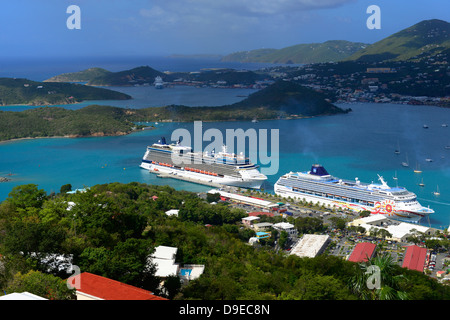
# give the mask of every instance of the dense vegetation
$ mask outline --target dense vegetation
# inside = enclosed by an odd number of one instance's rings
[[[73,264],[78,266],[82,272],[89,272],[141,287],[159,294],[164,294],[156,288],[160,279],[154,276],[155,267],[147,262],[147,256],[159,245],[178,247],[177,264],[193,263],[206,265],[204,274],[184,287],[170,286],[168,296],[177,299],[273,299],[338,300],[398,298],[423,299],[450,299],[450,289],[417,272],[411,272],[390,264],[382,256],[372,262],[382,267],[386,287],[397,294],[387,297],[380,292],[368,291],[358,285],[364,280],[363,267],[333,256],[322,255],[315,258],[303,258],[274,251],[270,245],[254,247],[245,244],[254,231],[240,227],[240,219],[246,215],[243,211],[231,208],[224,204],[209,204],[192,192],[178,191],[166,186],[157,186],[135,183],[124,184],[114,183],[94,186],[84,193],[48,195],[36,185],[16,186],[5,201],[0,204],[0,252],[4,266],[0,271],[0,289],[9,292],[25,288],[47,297],[58,299],[73,299],[73,292],[68,292],[56,278],[66,279],[68,273],[51,267],[46,259],[50,254],[73,255]],[[165,210],[180,208],[179,217],[165,215]]]
[[[151,85],[154,81],[157,76],[161,76],[166,81],[172,78],[167,75],[148,66],[141,66],[130,70],[126,70],[117,72],[110,72],[102,74],[102,75],[90,78],[88,85],[101,86],[130,86],[138,84],[146,84]]]
[[[267,74],[244,70],[224,69],[220,68],[216,69],[204,70],[200,72],[181,72],[163,73],[148,66],[144,66],[118,72],[112,72],[99,68],[92,68],[78,72],[62,74],[53,77],[47,80],[49,82],[69,82],[71,81],[86,82],[90,85],[97,86],[122,86],[145,85],[153,85],[155,78],[159,75],[165,82],[171,82],[178,79],[184,81],[199,82],[210,85],[216,85],[221,82],[225,81],[227,86],[238,84],[241,85],[252,85],[261,80],[272,79]]]
[[[104,76],[110,73],[112,73],[111,72],[102,68],[90,68],[85,70],[77,72],[70,73],[66,73],[59,75],[53,77],[47,80],[44,81],[46,82],[88,82],[92,79],[99,77]]]
[[[319,63],[333,61],[339,61],[350,56],[356,52],[367,46],[367,44],[340,40],[336,40],[332,41],[327,41],[323,43],[316,43],[300,44],[279,49],[260,49],[238,52],[230,54],[222,58],[222,61],[255,62],[268,63],[298,64]]]
[[[253,119],[278,119],[297,118],[326,115],[337,114],[347,112],[330,103],[325,100],[325,96],[313,90],[288,81],[279,81],[265,88],[252,94],[247,98],[237,103],[230,105],[218,107],[201,107],[171,106],[133,110],[134,114],[131,118],[136,121],[145,121],[164,120],[169,119],[175,121],[223,121],[244,120],[249,121]]]
[[[410,27],[400,31],[388,37],[373,44],[362,50],[357,52],[348,58],[348,60],[354,60],[370,62],[378,62],[388,60],[409,60],[419,55],[423,55],[428,52],[432,55],[436,55],[440,52],[450,48],[450,23],[440,20],[434,19],[420,22]]]
[[[0,105],[15,105],[19,104],[26,105],[44,105],[67,104],[79,102],[86,100],[124,100],[131,99],[130,95],[102,88],[97,88],[78,84],[66,83],[38,82],[25,79],[0,78]]]
[[[0,111],[0,140],[6,140],[22,138],[65,136],[76,137],[98,135],[98,136],[109,135],[117,135],[130,133],[136,125],[126,119],[126,109],[106,106],[89,106],[78,110],[70,110],[59,107],[41,107],[20,112],[4,111]]]
[[[69,110],[57,107],[45,107],[19,112],[0,112],[0,141],[20,138],[35,137],[69,136],[116,135],[129,133],[137,126],[132,122],[147,121],[157,121],[169,119],[175,121],[219,121],[265,119],[296,118],[343,113],[343,110],[324,100],[324,96],[312,90],[290,82],[280,81],[267,88],[253,94],[246,99],[233,105],[218,107],[195,107],[177,106],[153,107],[142,109],[127,109],[107,106],[93,105],[77,110]]]

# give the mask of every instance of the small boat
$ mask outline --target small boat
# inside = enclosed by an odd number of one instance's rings
[[[438,185],[436,191],[435,191],[432,193],[436,196],[439,196],[440,194]]]
[[[428,162],[430,162],[434,161],[430,158],[424,159]]]
[[[426,125],[423,125],[424,130],[425,129],[428,129],[429,128],[428,125],[424,124]]]
[[[419,182],[419,186],[424,187],[425,185],[423,181],[423,178],[420,184]]]
[[[399,144],[397,141],[397,149],[395,149],[394,153],[398,155],[399,153],[400,155],[400,151]]]
[[[448,127],[448,124],[445,123],[440,126],[444,127]]]
[[[404,162],[402,162],[402,166],[405,167],[409,167],[408,156],[406,153],[406,161]]]
[[[420,168],[418,163],[416,166],[416,170],[415,168],[414,173],[422,173],[422,170],[421,172]]]
[[[450,149],[450,145],[446,145],[448,146],[445,146],[445,149]]]

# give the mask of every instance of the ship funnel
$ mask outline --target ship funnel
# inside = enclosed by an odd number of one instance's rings
[[[313,165],[311,169],[310,174],[320,176],[326,176],[330,174],[326,171],[326,169],[321,165],[316,165],[318,164],[314,165]]]

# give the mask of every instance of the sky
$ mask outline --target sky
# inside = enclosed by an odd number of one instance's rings
[[[19,0],[4,0],[0,5],[0,57],[31,57],[128,56],[150,56],[178,54],[216,54],[223,55],[238,51],[266,48],[281,48],[302,43],[313,43],[331,40],[345,40],[367,43],[373,43],[423,20],[438,19],[450,22],[450,0],[218,0]],[[370,5],[378,5],[381,13],[381,29],[367,29],[366,22],[370,15],[366,11]],[[73,11],[66,13],[70,5],[76,5],[80,10],[80,29],[69,29],[66,22],[72,18]]]

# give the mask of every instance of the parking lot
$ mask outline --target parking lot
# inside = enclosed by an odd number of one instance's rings
[[[376,253],[386,252],[390,254],[394,262],[400,266],[402,266],[407,246],[413,245],[413,243],[406,243],[384,240],[358,234],[354,232],[350,232],[346,230],[340,230],[328,229],[325,233],[331,237],[331,242],[327,250],[328,254],[337,256],[346,259],[352,252],[357,243],[362,242],[369,242],[377,244]],[[332,225],[330,218],[334,217],[349,218],[356,217],[357,213],[339,211],[335,212],[331,210],[321,210],[314,208],[302,207],[294,203],[295,204],[289,204],[285,207],[291,217],[295,219],[301,217],[313,217],[322,219],[323,223],[328,225]],[[450,269],[450,256],[448,252],[433,252],[427,255],[427,260],[424,272],[434,278],[438,278],[437,272]],[[270,211],[250,205],[232,202],[230,204],[234,207],[242,209],[248,213],[253,212]],[[273,211],[274,215],[279,215],[277,211]]]

